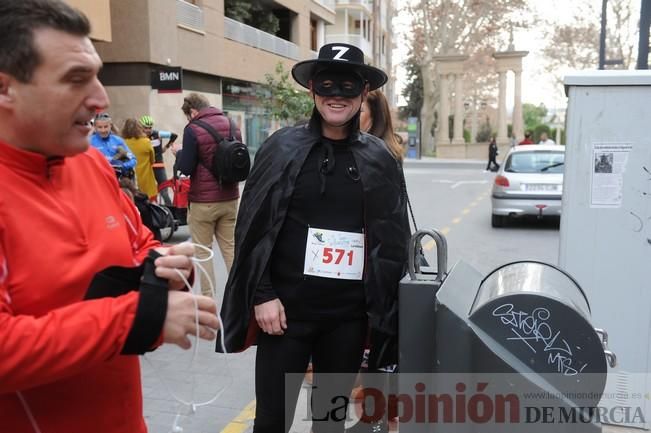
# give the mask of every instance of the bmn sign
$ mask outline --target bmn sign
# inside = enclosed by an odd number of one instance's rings
[[[182,92],[182,67],[159,66],[151,71],[151,87],[158,90],[159,93],[178,93]]]

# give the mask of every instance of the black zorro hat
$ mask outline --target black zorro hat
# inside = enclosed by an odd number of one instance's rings
[[[351,70],[360,74],[369,84],[370,90],[374,90],[385,84],[388,78],[384,71],[364,63],[364,53],[357,47],[349,44],[341,43],[331,43],[321,47],[317,59],[302,61],[294,65],[292,69],[292,76],[303,87],[308,88],[308,82],[318,71],[331,68],[345,70]]]

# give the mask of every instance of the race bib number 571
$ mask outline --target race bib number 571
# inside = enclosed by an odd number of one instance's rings
[[[319,277],[352,280],[361,280],[363,275],[364,261],[364,233],[359,233],[309,228],[307,236],[304,270],[304,274]]]

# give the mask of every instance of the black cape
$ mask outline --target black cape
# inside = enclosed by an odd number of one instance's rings
[[[321,139],[320,118],[315,114],[309,124],[281,129],[268,138],[257,152],[253,167],[242,194],[235,231],[235,250],[234,262],[226,285],[221,312],[226,350],[230,352],[242,351],[253,343],[258,330],[253,312],[255,291],[272,253],[275,242],[284,221],[298,175],[309,152]],[[393,157],[382,140],[366,133],[353,133],[349,138],[363,188],[363,209],[367,239],[364,281],[371,347],[370,365],[385,365],[396,362],[397,352],[396,338],[398,318],[398,284],[404,274],[410,230],[407,217],[406,196],[403,191],[404,176],[400,165]],[[218,337],[217,351],[221,351]]]

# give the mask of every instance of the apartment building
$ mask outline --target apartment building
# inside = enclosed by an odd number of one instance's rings
[[[199,92],[208,97],[212,104],[225,110],[240,126],[247,144],[254,150],[263,142],[272,126],[269,117],[264,111],[255,90],[256,83],[263,82],[265,73],[273,73],[278,62],[283,62],[287,71],[298,61],[315,56],[318,49],[325,41],[325,27],[335,22],[335,11],[324,4],[324,0],[264,0],[259,2],[265,9],[263,13],[272,14],[277,18],[278,28],[275,35],[245,24],[226,15],[227,0],[110,0],[110,38],[95,38],[95,44],[104,64],[100,79],[106,87],[111,99],[110,111],[119,127],[126,118],[149,114],[156,120],[156,127],[181,132],[186,122],[180,109],[184,95],[190,92]],[[72,4],[81,3],[85,0],[68,0]],[[86,0],[87,4],[94,4],[96,0]]]
[[[384,91],[391,105],[395,107],[393,68],[391,54],[393,44],[391,36],[391,23],[394,13],[392,0],[325,0],[325,4],[336,11],[335,25],[326,26],[325,43],[334,43],[339,42],[352,44],[358,46],[364,51],[367,63],[371,64],[385,71],[389,76],[389,80],[385,86]]]
[[[92,28],[91,39],[95,41],[111,41],[110,1],[108,0],[63,0],[72,6],[82,11],[89,19],[92,23]]]

